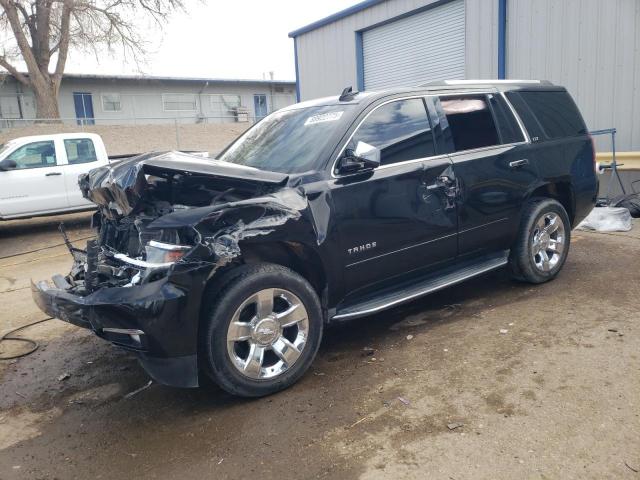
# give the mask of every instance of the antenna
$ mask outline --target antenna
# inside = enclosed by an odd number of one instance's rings
[[[345,101],[350,100],[359,92],[355,91],[354,93],[352,86],[351,86],[344,88],[339,98],[339,101]]]

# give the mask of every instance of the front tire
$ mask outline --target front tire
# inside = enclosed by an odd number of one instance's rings
[[[280,391],[295,383],[307,370],[315,357],[322,337],[323,322],[320,304],[317,294],[305,279],[288,268],[271,264],[255,264],[242,266],[232,272],[203,318],[201,352],[206,362],[206,371],[219,386],[231,394],[247,397],[259,397]]]
[[[512,277],[518,280],[536,284],[542,283],[554,279],[565,263],[569,250],[571,234],[571,226],[569,218],[565,209],[557,200],[546,198],[535,198],[530,201],[525,208],[518,236],[510,255],[509,264]]]

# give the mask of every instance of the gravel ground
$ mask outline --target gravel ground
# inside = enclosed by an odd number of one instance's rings
[[[247,123],[208,124],[184,124],[176,126],[172,124],[144,125],[99,125],[82,127],[71,125],[46,125],[15,128],[11,130],[0,133],[0,144],[17,137],[58,133],[88,132],[100,134],[105,144],[109,155],[121,155],[151,151],[184,150],[207,151],[216,154],[251,125]]]
[[[504,271],[498,271],[394,310],[328,329],[317,359],[302,381],[283,393],[252,401],[233,398],[210,385],[190,391],[154,385],[127,399],[125,395],[147,384],[148,379],[131,355],[113,348],[83,330],[52,320],[23,333],[41,342],[39,351],[18,361],[0,362],[0,479],[140,478],[145,479],[259,478],[464,479],[640,479],[640,319],[637,296],[640,261],[640,229],[637,223],[633,231],[619,235],[575,232],[567,265],[557,280],[537,287],[511,282]],[[60,243],[55,230],[59,217],[0,223],[0,332],[42,317],[31,301],[27,282],[67,270],[71,262],[61,246],[16,256],[10,256]],[[90,236],[87,213],[64,217],[72,239]],[[5,354],[23,347],[9,344],[0,347]]]

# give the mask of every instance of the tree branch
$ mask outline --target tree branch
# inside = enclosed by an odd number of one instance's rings
[[[30,16],[22,4],[16,2],[15,4],[16,8],[20,11],[24,19],[25,23],[25,24],[29,25],[30,23]]]
[[[50,59],[50,45],[51,17],[51,2],[48,0],[36,0],[36,11],[34,23],[35,27],[32,36],[32,48],[38,62],[39,71],[48,71]]]
[[[28,77],[21,73],[12,65],[8,62],[4,56],[0,56],[0,65],[4,68],[17,80],[25,86],[29,86],[30,84]]]
[[[20,49],[23,59],[27,65],[30,75],[30,81],[36,83],[45,82],[45,79],[39,70],[37,60],[25,35],[18,15],[18,11],[16,7],[16,3],[10,0],[0,0],[0,6],[2,6],[5,11],[9,23],[16,39],[17,44]]]
[[[61,18],[60,38],[58,46],[58,57],[54,75],[54,81],[58,85],[61,80],[64,70],[68,54],[70,39],[70,22],[71,12],[73,4],[72,0],[64,0]]]

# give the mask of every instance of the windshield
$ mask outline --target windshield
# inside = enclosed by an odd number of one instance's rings
[[[0,157],[2,157],[13,145],[13,143],[11,141],[4,144],[0,144]]]
[[[344,114],[351,105],[333,105],[281,111],[271,114],[248,131],[218,157],[222,161],[283,173],[298,173],[316,169],[317,159],[327,141],[343,122]]]

